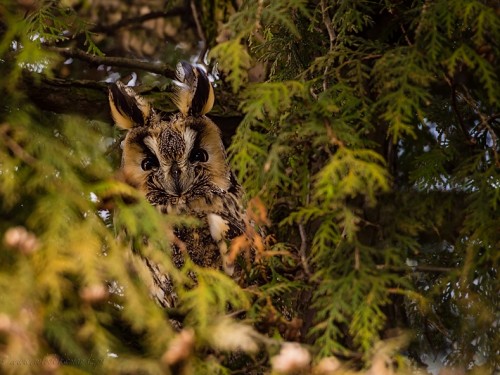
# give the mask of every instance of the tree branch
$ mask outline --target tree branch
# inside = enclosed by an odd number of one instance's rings
[[[111,123],[112,120],[109,112],[109,108],[107,96],[107,84],[103,82],[99,82],[83,80],[72,80],[56,78],[49,79],[43,76],[36,76],[32,73],[25,72],[20,89],[26,92],[32,102],[41,109],[58,113],[75,114],[88,118],[95,119]]]
[[[180,16],[186,14],[187,8],[185,7],[177,7],[171,9],[167,11],[153,11],[149,13],[141,15],[136,17],[126,18],[114,23],[107,25],[97,25],[90,30],[91,32],[100,33],[104,33],[108,34],[113,32],[121,28],[126,27],[130,25],[140,24],[147,21],[158,18],[166,18]]]
[[[32,102],[40,109],[57,113],[74,114],[90,119],[112,123],[108,101],[108,84],[104,82],[98,82],[90,80],[75,80],[56,78],[49,78],[42,76],[37,77],[32,73],[25,72],[20,89],[26,92]],[[228,146],[242,118],[242,114],[238,111],[238,101],[226,90],[217,86],[216,93],[217,101],[208,116],[217,124],[221,131],[224,144]],[[153,102],[155,106],[166,112],[173,112],[177,110],[175,106],[167,97],[167,93],[162,93],[155,87],[138,86],[133,89]],[[220,103],[225,103],[223,107]]]
[[[329,10],[326,4],[325,0],[321,0],[321,9],[323,18],[323,22],[327,30],[329,37],[329,53],[333,52],[334,46],[335,48],[336,34],[331,19],[329,15]],[[323,91],[327,91],[327,80],[329,67],[327,65],[325,68],[324,74],[323,87]]]
[[[37,159],[36,159],[23,149],[21,145],[20,145],[12,138],[9,135],[10,126],[5,123],[0,125],[0,137],[3,139],[4,145],[5,143],[12,153],[27,164],[34,167],[37,163]]]
[[[208,48],[206,37],[203,28],[201,24],[196,6],[195,1],[191,0],[190,3],[191,10],[193,18],[195,22],[198,35],[198,36],[203,43],[203,49],[202,49],[198,58],[198,62],[202,63],[205,56],[207,52]]]
[[[304,226],[301,222],[298,226],[299,231],[301,239],[301,244],[299,252],[300,252],[300,256],[304,271],[308,277],[311,277],[311,274],[307,260],[307,256],[306,252],[307,248],[307,236],[305,232]]]
[[[175,70],[170,67],[169,65],[160,63],[154,63],[119,57],[106,57],[89,54],[79,49],[73,48],[47,47],[44,48],[49,51],[55,52],[67,58],[72,58],[87,62],[93,65],[103,65],[119,67],[142,70],[162,75],[168,78],[175,79]]]
[[[448,273],[454,270],[454,268],[428,265],[423,265],[403,267],[392,266],[382,265],[378,265],[375,267],[379,270],[386,270],[393,271],[397,273],[414,273],[418,272],[427,273]]]

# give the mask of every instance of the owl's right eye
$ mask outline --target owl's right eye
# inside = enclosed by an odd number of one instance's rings
[[[190,155],[189,160],[192,162],[203,162],[203,163],[208,161],[208,154],[204,149],[200,148],[196,148],[194,149],[193,149]]]
[[[141,164],[141,168],[145,171],[147,171],[159,166],[159,164],[157,158],[153,156],[148,156],[142,160]]]

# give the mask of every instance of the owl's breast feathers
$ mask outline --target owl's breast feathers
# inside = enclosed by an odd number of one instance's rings
[[[221,266],[228,275],[233,275],[234,266],[229,259],[229,251],[228,242],[234,238],[245,233],[246,223],[245,213],[240,204],[240,188],[231,173],[231,184],[228,190],[217,189],[206,195],[192,199],[187,199],[183,197],[161,197],[164,199],[151,199],[152,203],[164,214],[183,214],[193,216],[200,220],[200,226],[192,228],[175,228],[175,234],[185,245],[189,255],[195,263],[202,266],[218,268]],[[173,259],[176,264],[183,263],[178,259]],[[174,258],[181,255],[176,256],[174,250]]]

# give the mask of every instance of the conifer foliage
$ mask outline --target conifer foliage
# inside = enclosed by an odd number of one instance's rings
[[[310,374],[426,374],[428,363],[486,375],[500,370],[500,286],[498,268],[500,257],[500,12],[496,0],[345,1],[327,0],[190,1],[2,0],[0,8],[0,373],[13,374]],[[161,215],[118,176],[121,134],[112,125],[107,108],[106,84],[121,78],[168,112],[175,63],[182,59],[207,63],[216,88],[215,122],[222,126],[231,163],[246,191],[248,214],[258,235],[252,244],[239,242],[231,245],[241,264],[252,260],[246,274],[236,281],[217,270],[201,268],[188,261],[181,270],[173,266],[166,226],[198,224],[193,218]],[[151,298],[131,255],[132,250],[153,260],[172,278],[179,301],[175,308],[164,309]]]

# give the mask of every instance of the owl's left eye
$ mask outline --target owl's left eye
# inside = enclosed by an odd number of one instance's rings
[[[141,168],[145,171],[151,170],[159,165],[158,160],[153,156],[148,156],[142,160],[141,164]]]
[[[197,149],[193,149],[190,155],[189,160],[192,162],[204,162],[208,161],[208,154],[204,149],[200,148],[195,148]]]

